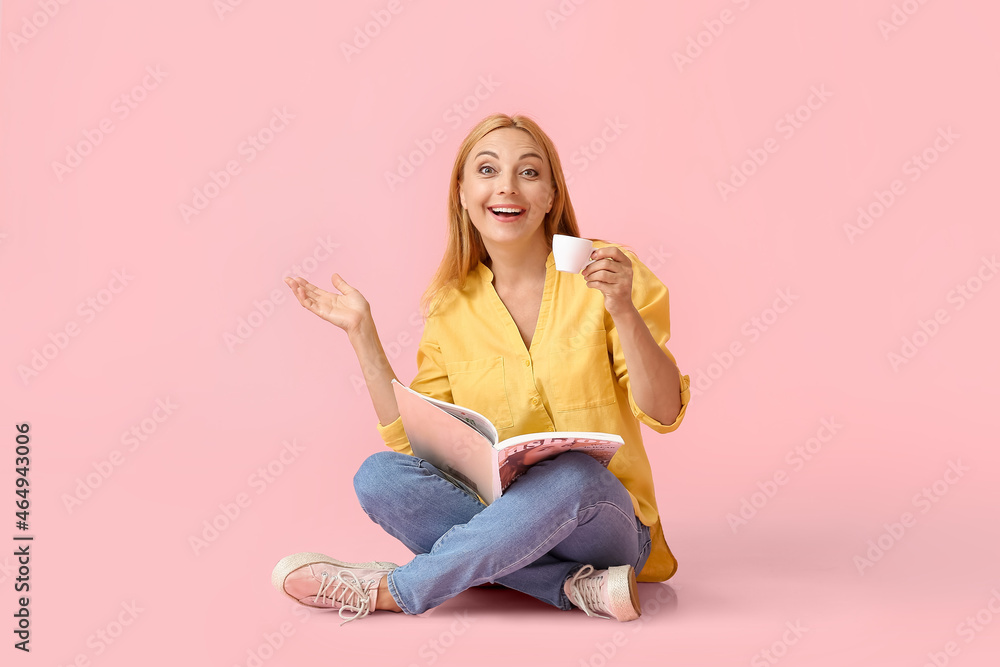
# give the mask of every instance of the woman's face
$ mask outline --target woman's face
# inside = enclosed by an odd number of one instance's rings
[[[541,149],[527,132],[516,128],[501,128],[488,133],[473,148],[463,170],[463,179],[460,185],[460,198],[462,206],[468,210],[472,223],[479,232],[488,251],[500,244],[517,245],[537,240],[536,235],[544,240],[543,220],[546,214],[553,207],[554,193],[550,166]]]

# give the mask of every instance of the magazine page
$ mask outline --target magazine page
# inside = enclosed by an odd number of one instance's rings
[[[619,436],[613,434],[590,432],[552,432],[543,434],[529,434],[510,438],[501,443],[502,448],[497,452],[500,493],[504,490],[531,466],[540,461],[553,458],[567,451],[580,451],[588,454],[607,467],[611,459],[624,442]]]
[[[496,428],[488,419],[476,411],[433,398],[419,393],[394,380],[399,385],[417,397],[436,406],[475,429],[492,444],[497,443],[499,438]]]
[[[440,408],[418,393],[394,380],[392,384],[405,432],[415,455],[428,461],[461,486],[483,498],[488,503],[493,499],[493,481],[495,470],[494,451],[489,440],[465,422]]]

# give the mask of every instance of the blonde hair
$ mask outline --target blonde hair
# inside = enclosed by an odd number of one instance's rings
[[[550,166],[554,190],[552,207],[543,220],[547,246],[551,251],[552,237],[555,233],[578,237],[579,233],[558,153],[553,143],[533,119],[523,115],[509,115],[498,113],[484,118],[468,134],[459,148],[451,175],[448,203],[448,239],[443,258],[421,300],[421,309],[426,319],[451,289],[460,290],[464,288],[468,275],[480,262],[484,262],[489,256],[479,232],[472,223],[467,210],[462,207],[459,193],[466,162],[474,146],[488,133],[500,128],[515,128],[527,132],[541,149]]]

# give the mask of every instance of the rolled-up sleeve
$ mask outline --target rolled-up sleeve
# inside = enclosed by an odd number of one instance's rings
[[[670,337],[669,292],[663,282],[630,251],[622,249],[632,262],[633,277],[632,294],[633,303],[657,344],[676,365],[676,360],[665,344]],[[690,397],[690,377],[679,372],[681,408],[673,423],[666,425],[644,413],[637,405],[635,401],[624,356],[617,331],[609,317],[608,340],[613,359],[613,370],[618,383],[627,393],[629,404],[634,417],[658,433],[666,433],[675,430],[683,420]]]
[[[441,350],[434,332],[437,325],[437,319],[433,317],[426,322],[417,351],[417,372],[409,386],[415,391],[442,401],[452,402],[452,393]],[[413,454],[403,426],[401,416],[386,426],[377,422],[376,427],[386,446],[401,453]]]

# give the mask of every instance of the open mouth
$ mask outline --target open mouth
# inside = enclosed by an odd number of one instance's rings
[[[524,214],[525,210],[519,207],[501,206],[489,207],[489,209],[495,218],[504,221],[509,221],[516,220]]]

